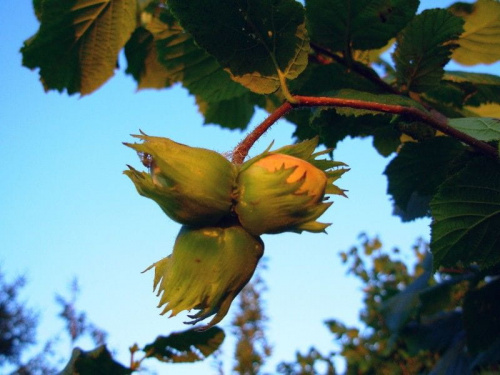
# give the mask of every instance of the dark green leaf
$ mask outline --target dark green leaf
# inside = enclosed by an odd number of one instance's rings
[[[361,92],[382,93],[378,85],[354,72],[350,69],[340,64],[333,63],[326,65],[309,64],[303,74],[295,80],[290,83],[290,89],[295,93],[299,95],[312,96],[324,96],[333,90],[337,90],[348,89],[357,90]]]
[[[337,143],[347,137],[365,137],[369,136],[380,137],[384,137],[386,133],[393,138],[387,139],[374,139],[374,144],[381,149],[383,155],[390,151],[389,146],[394,146],[401,133],[393,131],[394,126],[390,123],[391,117],[387,115],[380,115],[376,116],[370,115],[363,115],[355,117],[350,117],[337,114],[334,110],[321,110],[316,112],[316,115],[312,116],[310,128],[314,134],[319,134],[321,143],[330,148],[335,148]],[[296,131],[296,135],[301,134],[299,131],[309,135],[309,130],[305,125],[301,125]]]
[[[470,291],[466,294],[463,306],[464,316],[464,324],[467,334],[467,343],[469,350],[473,353],[478,353],[479,351],[488,349],[500,336],[500,279],[497,279],[476,290]]]
[[[403,31],[397,36],[397,46],[393,56],[396,66],[398,84],[405,90],[417,92],[425,92],[437,86],[440,82],[444,72],[443,67],[449,60],[452,50],[457,46],[451,42],[458,38],[463,29],[463,20],[442,9],[425,10],[413,19]]]
[[[306,7],[307,16],[312,35],[312,40],[334,51],[347,51],[351,49],[366,50],[384,47],[414,16],[419,4],[418,0],[327,0],[306,0]]]
[[[373,147],[377,150],[379,154],[385,157],[389,156],[398,149],[401,144],[400,138],[402,133],[394,127],[390,126],[385,126],[373,130]]]
[[[158,60],[156,47],[153,36],[149,31],[142,27],[135,30],[130,39],[125,46],[125,54],[128,64],[126,73],[131,74],[137,82],[139,89],[150,88],[154,88],[159,89],[167,87],[174,83],[170,73]]]
[[[207,124],[211,123],[218,124],[223,127],[231,129],[245,129],[253,115],[254,111],[254,105],[250,100],[250,93],[235,98],[213,102],[206,103],[206,108],[203,112],[205,119],[204,123]]]
[[[33,6],[35,13],[36,16],[39,22],[41,20],[42,6],[42,0],[33,0]]]
[[[449,125],[454,128],[479,140],[485,141],[500,140],[500,119],[486,118],[461,118],[457,119],[453,119],[449,120]]]
[[[213,327],[205,331],[198,331],[191,329],[166,336],[158,336],[153,343],[146,345],[143,349],[147,357],[154,357],[163,362],[183,363],[188,362],[194,362],[202,360],[210,355],[219,348],[225,338],[225,334],[223,330],[217,327]]]
[[[210,101],[216,101],[225,100],[242,95],[248,91],[241,85],[231,80],[229,74],[223,70],[214,58],[194,44],[192,37],[188,34],[180,32],[167,38],[163,39],[157,41],[159,60],[171,73],[173,80],[179,81],[194,95],[200,96],[203,100]]]
[[[432,224],[431,249],[434,255],[435,269],[441,266],[454,266],[458,263],[467,264],[477,262],[480,267],[488,267],[496,265],[500,262],[500,205],[500,166],[497,161],[486,158],[476,158],[461,171],[442,184],[430,204],[432,215],[434,219]]]
[[[146,23],[146,27],[153,37],[156,48],[152,48],[146,59],[139,59],[144,70],[160,73],[160,79],[165,73],[167,86],[179,81],[190,93],[200,98],[205,102],[213,102],[231,99],[248,93],[248,89],[233,81],[213,57],[194,43],[192,36],[181,28],[167,9],[162,8],[159,13],[148,14],[149,22]],[[156,68],[156,62],[160,63],[163,71]]]
[[[466,98],[467,94],[460,86],[451,82],[446,81],[442,81],[441,84],[426,92],[424,97],[432,102],[432,101],[446,105],[452,106],[458,109],[462,107],[465,103]]]
[[[43,0],[40,30],[31,38],[26,41],[21,51],[23,55],[23,65],[31,69],[39,68],[40,77],[46,90],[55,89],[59,91],[67,90],[69,94],[79,92],[83,95],[91,93],[98,88],[112,76],[116,67],[119,53],[136,27],[136,0],[70,0],[66,1],[56,0]]]
[[[392,160],[384,172],[388,179],[388,193],[392,196],[398,215],[403,217],[403,221],[409,221],[429,215],[429,203],[432,197],[436,192],[438,187],[448,176],[450,164],[455,159],[463,152],[464,148],[461,143],[451,138],[445,137],[434,137],[429,140],[417,143],[410,142],[405,144],[397,157]]]
[[[233,79],[258,93],[271,93],[280,87],[280,75],[290,79],[296,78],[306,67],[308,58],[309,44],[304,22],[304,11],[301,4],[292,0],[222,0],[192,0],[188,2],[181,0],[169,0],[169,7],[185,29],[192,34],[196,43],[215,57],[221,66],[229,70]]]
[[[78,348],[73,349],[72,355],[70,360],[66,367],[61,371],[61,375],[124,375],[131,374],[132,370],[113,360],[112,356],[105,346],[103,345],[91,351],[84,351]]]

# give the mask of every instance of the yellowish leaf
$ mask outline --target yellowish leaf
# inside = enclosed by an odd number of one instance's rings
[[[458,41],[459,47],[453,52],[452,59],[461,64],[466,65],[473,65],[482,63],[491,64],[500,59],[500,2],[493,0],[479,0],[473,7],[471,13],[462,13],[461,16],[465,19],[464,32],[460,37]]]

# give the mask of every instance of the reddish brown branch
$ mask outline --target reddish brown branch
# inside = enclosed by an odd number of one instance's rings
[[[307,107],[316,107],[320,106],[335,107],[345,107],[361,109],[365,109],[394,114],[407,115],[426,123],[435,129],[447,135],[455,138],[483,153],[497,160],[499,156],[496,148],[488,144],[470,136],[448,125],[447,121],[433,116],[415,107],[407,107],[399,105],[393,105],[349,99],[322,97],[316,97],[294,96],[297,101],[296,106]]]
[[[409,107],[350,99],[323,97],[294,96],[296,103],[285,102],[272,113],[239,144],[233,152],[233,162],[236,164],[241,164],[247,156],[248,152],[255,142],[277,121],[294,108],[305,107],[344,107],[377,111],[387,113],[410,116],[425,123],[447,135],[453,137],[474,148],[478,151],[497,160],[499,156],[496,148],[474,138],[449,126],[446,119],[435,117],[415,107]]]
[[[260,137],[277,121],[295,107],[290,102],[285,102],[273,112],[259,125],[250,133],[247,136],[243,141],[239,143],[237,147],[234,149],[232,159],[233,163],[237,164],[241,164],[247,156],[249,150]]]

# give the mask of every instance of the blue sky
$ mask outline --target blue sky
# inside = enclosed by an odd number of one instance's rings
[[[245,133],[225,130],[215,126],[203,126],[203,119],[197,112],[194,101],[181,87],[160,91],[136,91],[133,79],[122,73],[126,63],[121,59],[122,69],[97,92],[82,98],[54,92],[45,93],[35,72],[22,67],[19,50],[23,41],[35,33],[38,27],[29,0],[0,2],[0,14],[6,15],[0,25],[2,37],[0,67],[0,171],[2,178],[0,189],[0,265],[10,278],[24,273],[29,281],[22,297],[41,314],[38,339],[42,341],[63,330],[54,298],[55,293],[65,293],[72,278],[78,277],[82,291],[79,303],[91,320],[109,332],[109,346],[123,363],[129,363],[128,347],[136,342],[141,346],[150,342],[157,336],[185,329],[182,316],[170,319],[160,316],[152,286],[153,273],[140,274],[146,267],[170,253],[179,225],[169,220],[153,202],[138,195],[132,183],[122,173],[126,164],[142,167],[133,151],[121,144],[141,129],[151,135],[168,137],[176,141],[223,152],[229,151],[243,138]],[[326,234],[290,234],[264,237],[268,269],[263,274],[269,290],[265,295],[267,312],[270,318],[268,337],[275,350],[268,369],[272,372],[279,361],[293,359],[296,350],[306,351],[313,345],[326,352],[333,349],[332,338],[323,323],[325,319],[333,318],[356,325],[362,295],[358,283],[346,275],[337,253],[356,244],[360,232],[380,236],[387,248],[396,246],[407,252],[417,237],[429,238],[429,219],[405,224],[391,215],[392,209],[386,190],[386,180],[382,173],[388,161],[374,151],[370,140],[344,140],[335,153],[335,158],[348,164],[352,168],[337,184],[348,191],[348,199],[338,197],[321,221],[333,223]],[[255,155],[274,141],[276,147],[291,143],[292,126],[280,120],[259,142],[250,154]],[[208,362],[191,365],[163,365],[150,367],[181,374],[206,373],[211,366]],[[223,347],[226,370],[231,366],[232,339]],[[70,349],[63,341],[58,347],[60,355],[69,357]],[[448,5],[449,1],[422,1],[423,6]],[[252,120],[253,127],[266,116],[259,111]],[[498,73],[500,69],[497,65],[478,69]],[[232,311],[220,325],[228,329]],[[82,349],[90,349],[89,343],[83,342]]]

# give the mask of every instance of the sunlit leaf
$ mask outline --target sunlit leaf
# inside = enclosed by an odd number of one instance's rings
[[[304,11],[301,4],[292,0],[264,0],[242,1],[226,0],[222,1],[210,0],[194,0],[187,2],[183,0],[169,0],[169,7],[185,29],[192,34],[196,43],[216,58],[219,63],[231,73],[232,78],[256,93],[271,93],[280,87],[279,75],[283,74],[285,78],[294,79],[303,71],[307,64],[309,44],[304,22]]]
[[[500,140],[500,119],[488,118],[459,118],[455,119],[450,119],[448,123],[450,126],[479,140],[485,141]]]
[[[241,85],[233,81],[213,57],[194,43],[192,36],[185,32],[168,10],[162,6],[158,12],[156,7],[152,13],[144,11],[143,16],[144,29],[147,34],[141,33],[140,38],[144,41],[136,43],[129,42],[130,54],[126,55],[129,63],[128,70],[136,76],[139,71],[141,79],[159,83],[164,82],[168,85],[179,82],[188,89],[191,94],[201,98],[206,102],[215,102],[241,96],[249,92]],[[148,39],[147,35],[152,35]]]
[[[153,35],[146,29],[140,27],[135,30],[130,39],[125,46],[125,55],[127,58],[128,66],[125,72],[132,75],[137,82],[139,89],[151,88],[160,89],[170,86],[173,82],[170,72],[158,61],[158,57]]]
[[[489,117],[500,118],[500,105],[498,104],[483,104],[478,107],[465,107],[466,109],[471,111],[476,114],[485,117]]]
[[[464,148],[460,143],[453,139],[445,137],[436,137],[426,141],[415,143],[405,143],[397,157],[390,162],[385,171],[388,179],[388,192],[392,197],[396,208],[395,213],[402,217],[403,221],[410,221],[422,217],[429,216],[430,211],[429,204],[439,185],[446,179],[451,163],[463,152]]]
[[[492,74],[480,73],[469,72],[457,71],[445,71],[442,79],[454,82],[467,82],[475,84],[500,85],[500,77]]]
[[[370,50],[384,47],[414,16],[419,4],[418,0],[333,0],[306,0],[306,7],[307,16],[312,33],[311,37],[313,41],[329,48],[333,51],[347,51],[351,49],[364,50]]]
[[[73,349],[72,355],[70,360],[66,367],[61,371],[60,375],[127,375],[132,373],[132,370],[113,360],[111,354],[104,345],[91,351],[84,351],[78,348]]]
[[[500,3],[495,0],[478,0],[476,3],[465,6],[460,3],[450,8],[451,11],[461,16],[465,19],[464,30],[458,41],[459,46],[453,53],[452,58],[457,62],[464,65],[473,65],[483,63],[490,64],[500,59]]]
[[[500,167],[497,161],[486,158],[477,158],[471,162],[459,173],[450,178],[442,184],[430,204],[432,215],[434,219],[432,224],[431,249],[434,255],[435,268],[442,266],[454,266],[458,263],[467,264],[475,262],[482,267],[494,266],[500,262],[500,205]]]
[[[163,362],[181,363],[201,361],[217,350],[224,340],[225,334],[223,330],[217,327],[213,327],[207,330],[199,332],[194,329],[191,329],[166,336],[158,336],[153,343],[146,345],[143,350],[145,351],[147,357],[153,357]]]
[[[44,0],[42,9],[40,29],[34,36],[26,41],[21,51],[23,55],[23,65],[31,69],[39,68],[40,77],[46,90],[55,89],[59,91],[67,90],[69,94],[78,92],[84,95],[91,93],[97,89],[112,76],[116,67],[119,53],[136,27],[136,0]]]
[[[159,60],[167,69],[171,74],[173,80],[179,81],[193,94],[201,97],[207,101],[214,101],[225,100],[243,95],[248,91],[241,85],[231,80],[229,74],[225,72],[215,59],[195,44],[192,38],[189,34],[183,33],[181,29],[180,31],[166,38],[157,41],[157,45]]]
[[[396,66],[398,84],[404,89],[417,92],[423,92],[431,89],[439,84],[444,72],[443,67],[449,60],[453,49],[457,45],[451,42],[457,39],[462,31],[463,20],[442,9],[425,10],[413,19],[397,37],[397,46],[393,56]]]

